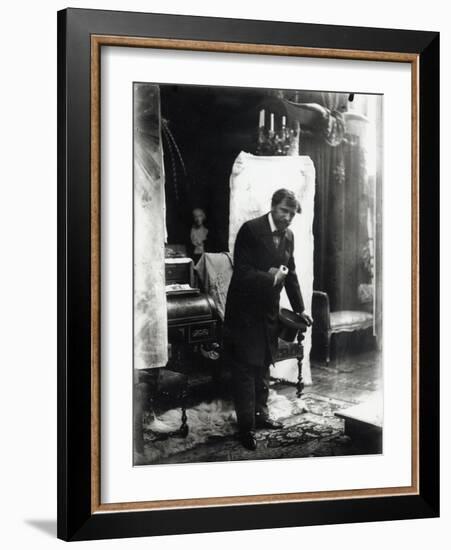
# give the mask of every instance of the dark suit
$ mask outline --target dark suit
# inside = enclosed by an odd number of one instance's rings
[[[267,214],[243,224],[237,235],[234,252],[234,271],[228,291],[224,323],[224,337],[225,359],[231,364],[233,381],[235,405],[239,428],[244,431],[251,430],[255,428],[255,415],[268,416],[266,403],[269,389],[269,365],[274,362],[278,339],[278,318],[280,293],[284,285],[292,307],[295,312],[300,313],[304,311],[304,305],[296,272],[293,254],[294,248],[294,235],[288,228],[276,249]],[[278,267],[285,264],[289,270],[283,285],[274,286],[274,275],[268,272],[271,267]]]

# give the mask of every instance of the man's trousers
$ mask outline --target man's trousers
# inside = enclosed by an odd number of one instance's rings
[[[229,363],[232,375],[233,395],[239,431],[243,432],[255,430],[256,416],[263,418],[268,418],[268,411],[267,402],[269,393],[270,371],[270,365],[269,361],[260,366],[251,365],[241,362],[234,357],[229,357],[228,365]]]

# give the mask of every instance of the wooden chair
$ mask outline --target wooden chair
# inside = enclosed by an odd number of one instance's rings
[[[167,432],[161,437],[180,437],[185,438],[188,434],[188,427],[186,411],[186,402],[188,394],[188,376],[182,373],[172,371],[165,368],[157,368],[151,369],[135,370],[134,377],[134,447],[136,452],[140,453],[144,452],[144,430],[143,422],[145,412],[154,416],[154,402],[156,395],[163,399],[173,399],[180,404],[181,410],[181,423],[179,429],[171,432]]]
[[[314,348],[318,348],[318,341],[322,345],[324,342],[326,353],[326,364],[330,364],[330,350],[331,338],[333,334],[366,330],[373,326],[373,314],[367,311],[351,310],[344,310],[331,312],[328,294],[320,291],[313,291],[312,304],[312,315],[313,319],[312,336]]]

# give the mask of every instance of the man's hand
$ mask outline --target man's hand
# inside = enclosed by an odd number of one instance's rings
[[[312,318],[307,313],[303,312],[298,314],[300,315],[300,316],[304,321],[307,325],[308,326],[312,326],[313,322]]]
[[[272,267],[267,271],[274,276],[274,286],[278,286],[276,285],[282,284],[286,277],[286,273],[283,273],[283,272],[280,268]]]

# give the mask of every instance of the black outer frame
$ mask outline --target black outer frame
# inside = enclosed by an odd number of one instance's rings
[[[77,9],[58,11],[58,537],[65,540],[80,540],[266,528],[434,517],[439,515],[439,34],[431,32],[185,16]],[[222,506],[201,508],[101,513],[91,514],[91,302],[90,153],[90,34],[198,40],[389,52],[412,53],[420,55],[419,108],[419,182],[420,274],[419,283],[420,328],[419,495],[285,503]]]

